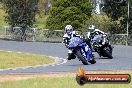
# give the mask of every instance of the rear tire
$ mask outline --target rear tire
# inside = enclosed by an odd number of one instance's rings
[[[77,51],[76,54],[79,60],[81,60],[84,65],[88,65],[88,63],[86,59],[81,55],[80,51]]]

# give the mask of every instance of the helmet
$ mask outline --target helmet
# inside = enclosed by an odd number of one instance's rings
[[[89,27],[90,31],[94,31],[95,29],[95,25],[90,25]]]
[[[65,30],[65,31],[67,34],[71,34],[73,31],[73,27],[70,25],[66,25]]]

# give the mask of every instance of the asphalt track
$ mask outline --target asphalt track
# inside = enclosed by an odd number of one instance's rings
[[[43,54],[61,58],[66,59],[67,55],[67,51],[69,51],[65,48],[64,44],[60,43],[53,43],[35,42],[26,42],[8,41],[0,40],[0,50],[13,51],[22,52],[26,52],[39,54]],[[90,70],[90,71],[115,70],[132,70],[132,47],[130,46],[123,46],[117,45],[119,46],[114,46],[113,54],[114,58],[113,59],[101,58],[97,55],[99,54],[95,54],[95,56],[97,63],[95,64],[83,65],[83,68],[88,71]],[[27,68],[20,68],[14,69],[0,70],[0,74],[4,74],[19,73],[40,73],[57,72],[75,72],[79,66],[83,64],[77,59],[73,59],[75,60],[66,61],[68,62],[59,65],[55,65],[51,66],[52,65],[46,66],[31,67]]]

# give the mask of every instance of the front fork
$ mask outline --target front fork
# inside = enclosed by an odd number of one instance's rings
[[[90,48],[89,49],[87,45],[84,49],[84,47],[82,47],[81,52],[83,56],[87,58],[88,61],[90,61],[92,57],[92,52]],[[85,54],[85,55],[84,56],[84,54]]]

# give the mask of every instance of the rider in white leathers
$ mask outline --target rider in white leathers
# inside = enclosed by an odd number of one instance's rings
[[[82,37],[76,33],[77,32],[73,31],[73,27],[70,25],[66,25],[65,30],[64,37],[63,35],[63,40],[67,48],[69,42],[71,41],[69,40],[73,37]],[[68,56],[67,59],[69,60],[77,58],[76,57],[70,49],[68,51]]]
[[[88,48],[92,49],[90,43],[90,41],[88,41],[83,37],[74,31],[73,32],[73,27],[70,25],[66,25],[65,30],[64,37],[63,35],[63,40],[65,44],[65,45],[68,49],[68,45],[69,43],[71,38],[74,37],[80,37],[85,43],[86,41],[86,44],[90,47]],[[76,57],[72,51],[72,50],[69,49],[68,54],[67,60],[68,59],[69,60],[77,58]]]

